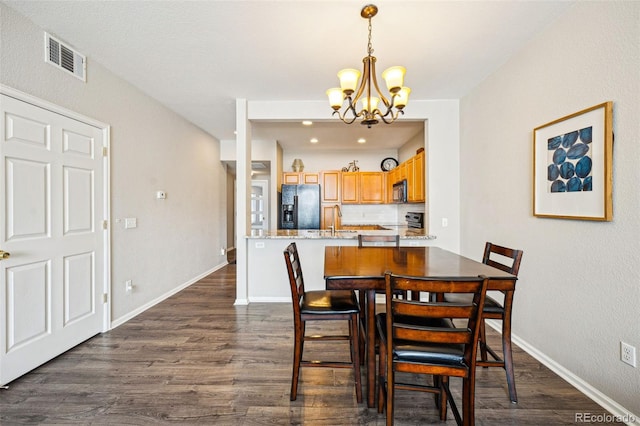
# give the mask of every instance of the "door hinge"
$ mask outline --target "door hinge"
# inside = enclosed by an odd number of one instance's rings
[[[103,298],[102,296],[103,302],[104,303],[106,304],[108,300],[108,295],[107,293],[103,293]]]
[[[108,228],[108,224],[107,220],[104,220],[103,223],[103,230],[107,230]]]
[[[106,157],[108,153],[108,151],[107,147],[103,147],[102,153],[103,157]]]

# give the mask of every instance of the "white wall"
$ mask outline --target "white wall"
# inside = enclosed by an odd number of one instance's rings
[[[523,249],[524,254],[515,301],[513,328],[516,337],[561,371],[570,376],[594,396],[611,402],[611,409],[635,413],[637,423],[640,416],[640,368],[635,369],[620,362],[620,340],[628,342],[640,350],[640,222],[638,214],[640,210],[640,143],[640,2],[579,2],[461,101],[461,212],[462,254],[479,260],[486,240]],[[614,219],[611,223],[571,220],[533,218],[532,213],[532,128],[608,100],[614,101]]]
[[[218,141],[114,75],[89,57],[86,83],[43,62],[43,30],[3,4],[0,4],[0,21],[2,46],[0,57],[2,68],[0,83],[111,125],[111,160],[112,320],[118,323],[222,264],[227,260],[220,254],[220,247],[226,246],[226,173],[220,162]],[[127,217],[137,217],[138,228],[126,230],[117,220]],[[133,280],[134,292],[128,296],[125,291],[124,280]],[[155,190],[166,190],[167,200],[155,200]]]

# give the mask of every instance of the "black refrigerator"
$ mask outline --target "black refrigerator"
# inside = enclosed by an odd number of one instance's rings
[[[280,202],[279,215],[279,229],[320,229],[320,185],[314,184],[290,185],[284,184],[279,195]]]

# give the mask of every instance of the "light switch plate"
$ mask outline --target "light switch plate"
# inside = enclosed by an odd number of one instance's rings
[[[156,192],[156,198],[159,199],[166,199],[166,195],[165,191],[161,191],[161,190]]]
[[[125,218],[125,229],[136,228],[137,226],[137,219],[135,218]]]

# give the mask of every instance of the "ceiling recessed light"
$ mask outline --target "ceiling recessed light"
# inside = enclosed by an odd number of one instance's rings
[[[302,121],[302,124],[306,126],[310,126],[314,123],[313,122],[309,120],[306,120]]]
[[[357,142],[361,144],[362,144],[366,143],[366,139],[362,138],[359,138]]]
[[[311,137],[310,142],[316,144],[314,143],[318,143],[318,139],[316,138],[312,138]]]

